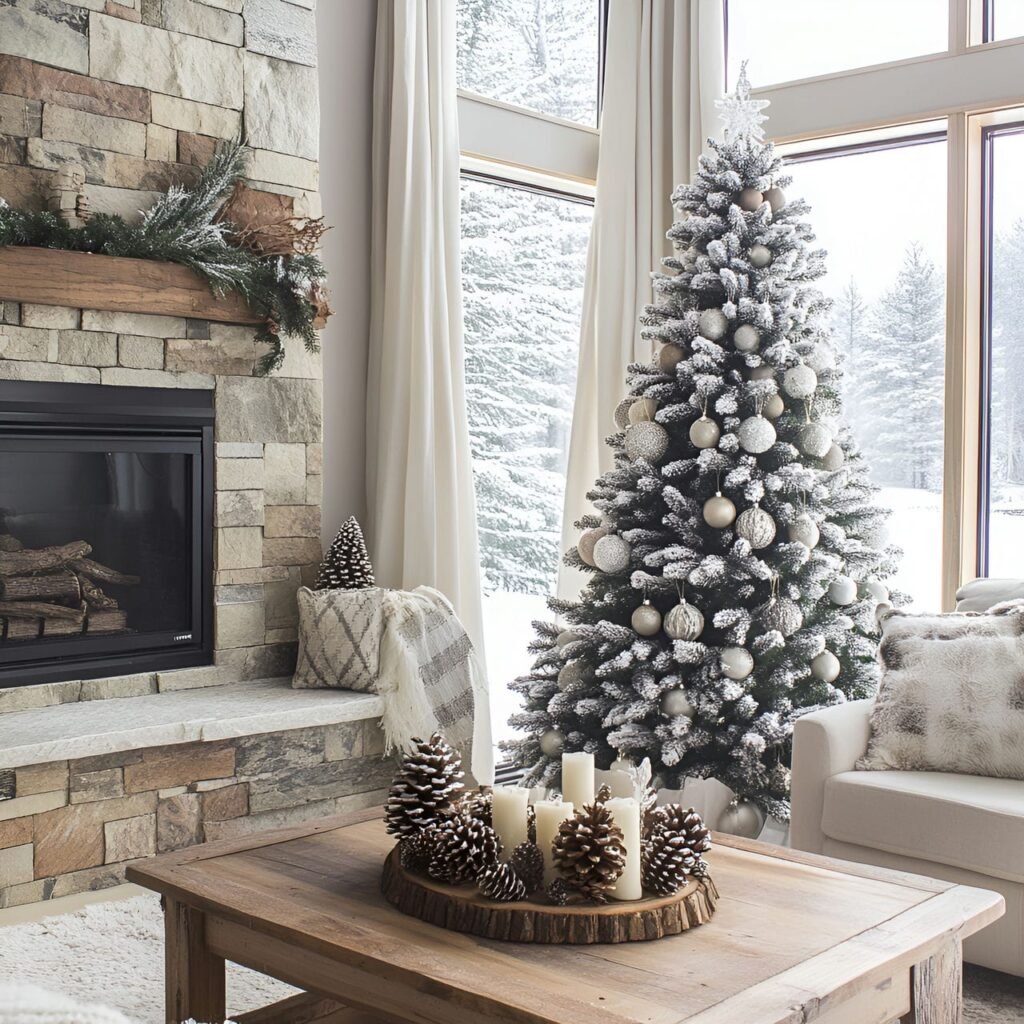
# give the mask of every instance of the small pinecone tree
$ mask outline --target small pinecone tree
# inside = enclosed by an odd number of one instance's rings
[[[486,898],[499,902],[511,902],[525,899],[527,894],[526,886],[511,864],[507,862],[498,862],[486,870],[480,875],[478,885],[480,891]]]
[[[426,872],[434,852],[437,840],[437,827],[433,825],[423,830],[412,833],[401,840],[399,847],[399,856],[401,865],[405,870],[420,873]]]
[[[594,803],[585,806],[561,824],[553,843],[553,857],[555,865],[570,888],[579,892],[583,897],[602,903],[607,901],[607,892],[622,874],[625,862],[622,831],[615,825],[612,815],[603,804]]]
[[[545,889],[545,894],[551,903],[558,906],[564,906],[568,904],[572,893],[563,878],[555,878]]]
[[[464,775],[460,755],[436,732],[429,741],[415,740],[416,749],[406,757],[390,789],[385,816],[387,832],[402,838],[423,830],[450,814],[464,787],[461,781]]]
[[[455,814],[448,818],[439,826],[437,838],[428,870],[431,877],[439,881],[456,884],[477,879],[483,872],[497,863],[501,848],[501,843],[496,832],[480,820],[464,814]]]
[[[315,586],[316,590],[334,589],[357,590],[375,586],[374,574],[359,523],[354,516],[346,521],[339,531],[320,565]]]
[[[509,861],[526,888],[527,893],[533,893],[542,887],[544,872],[544,860],[542,852],[538,846],[530,842],[524,842],[515,847]]]

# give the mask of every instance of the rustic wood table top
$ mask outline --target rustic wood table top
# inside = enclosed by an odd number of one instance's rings
[[[924,1024],[954,1024],[960,1020],[960,941],[1003,914],[999,894],[719,835],[707,859],[721,898],[711,924],[656,941],[603,946],[548,946],[493,941],[442,929],[397,912],[380,894],[382,861],[393,845],[376,810],[255,836],[213,843],[138,863],[129,869],[129,879],[164,894],[167,926],[167,1020],[224,1020],[224,959],[231,959],[311,993],[241,1017],[242,1023],[412,1021],[421,1024],[466,1024],[495,1020],[512,1024],[785,1024],[871,1024],[899,1018]]]

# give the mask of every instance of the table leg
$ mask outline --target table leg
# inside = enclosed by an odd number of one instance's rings
[[[190,1018],[213,1024],[219,1024],[226,1018],[225,985],[225,964],[223,959],[211,953],[205,944],[205,917],[199,910],[166,896],[165,903],[165,1011],[167,1024],[177,1024]]]
[[[918,964],[912,969],[911,988],[912,1008],[909,1014],[902,1019],[902,1024],[962,1024],[962,980],[963,976],[962,943],[958,938],[953,938],[930,958]]]

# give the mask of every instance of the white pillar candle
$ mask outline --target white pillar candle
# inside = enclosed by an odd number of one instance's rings
[[[492,815],[493,827],[501,840],[503,857],[507,859],[519,844],[528,841],[528,832],[527,805],[529,790],[518,787],[495,787],[492,792]]]
[[[595,794],[594,754],[583,752],[563,753],[562,760],[562,794],[564,799],[578,809],[593,803]]]
[[[552,844],[562,822],[573,815],[574,807],[572,803],[553,800],[540,800],[535,803],[537,844],[543,854],[544,862],[544,884],[549,885],[558,875],[554,866],[552,851]]]
[[[614,798],[606,801],[605,806],[612,816],[623,835],[623,844],[625,852],[625,866],[622,874],[614,886],[609,891],[609,895],[618,900],[638,900],[642,898],[641,848],[640,827],[640,807],[638,801],[632,798]]]

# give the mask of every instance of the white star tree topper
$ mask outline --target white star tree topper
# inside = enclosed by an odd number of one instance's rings
[[[744,61],[741,68],[734,92],[715,102],[716,107],[720,110],[720,118],[724,124],[725,139],[732,141],[744,137],[754,142],[764,142],[764,131],[761,125],[769,119],[761,112],[770,105],[768,100],[752,99],[750,95],[750,85]]]

